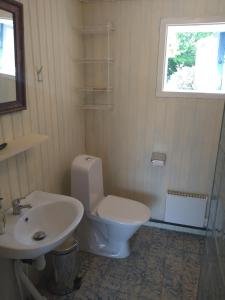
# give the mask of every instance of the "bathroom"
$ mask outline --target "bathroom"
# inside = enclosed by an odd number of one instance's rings
[[[187,24],[191,20],[200,23],[225,22],[225,0],[19,0],[23,6],[22,25],[18,26],[20,34],[16,44],[19,48],[17,62],[24,58],[25,67],[21,64],[18,76],[22,85],[17,108],[0,102],[0,144],[8,143],[4,150],[0,150],[0,189],[4,210],[12,206],[12,201],[26,196],[35,191],[71,196],[71,166],[74,158],[82,153],[102,159],[105,195],[114,195],[138,201],[149,208],[151,219],[137,231],[131,240],[130,255],[126,258],[111,258],[81,252],[80,258],[82,283],[80,288],[64,298],[48,294],[44,297],[51,299],[146,299],[158,300],[181,299],[217,300],[225,299],[225,283],[223,277],[224,238],[223,209],[223,181],[224,176],[223,139],[223,128],[224,93],[173,93],[170,97],[159,89],[163,74],[163,47],[165,27],[164,20],[171,20],[177,24]],[[194,224],[185,225],[184,218],[190,216],[181,207],[173,216],[184,221],[166,221],[168,190],[208,196],[201,227]],[[21,300],[11,260],[0,258],[0,300]],[[39,272],[29,267],[29,276],[41,294],[45,294],[39,284],[45,271]],[[14,155],[7,154],[13,140],[19,141],[13,147]],[[0,11],[7,3],[15,1],[0,0]],[[159,159],[154,160],[153,153],[163,154]],[[190,212],[196,211],[195,204]],[[25,41],[23,50],[22,35]],[[33,299],[28,293],[27,299]],[[57,215],[58,220],[64,216]]]

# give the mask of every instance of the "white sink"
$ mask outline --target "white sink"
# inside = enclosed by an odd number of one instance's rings
[[[83,205],[77,199],[70,197],[61,195],[35,191],[24,199],[21,204],[32,204],[32,209],[24,209],[21,211],[21,215],[15,217],[10,209],[6,216],[6,232],[4,235],[0,235],[0,256],[5,258],[16,259],[34,259],[49,252],[59,245],[71,234],[81,221],[84,212]],[[46,237],[39,241],[33,239],[34,234],[41,231],[45,233]]]

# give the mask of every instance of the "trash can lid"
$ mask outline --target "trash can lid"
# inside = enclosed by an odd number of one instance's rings
[[[57,255],[63,255],[71,252],[77,248],[77,252],[78,250],[79,244],[77,240],[72,236],[70,237],[60,245],[52,251],[52,254]]]

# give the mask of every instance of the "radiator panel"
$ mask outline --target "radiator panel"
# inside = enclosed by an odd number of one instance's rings
[[[205,227],[205,217],[207,202],[208,198],[207,195],[202,194],[186,193],[177,191],[173,191],[169,190],[167,194],[166,202],[165,221],[168,222],[178,224],[191,226],[200,227],[200,228]]]

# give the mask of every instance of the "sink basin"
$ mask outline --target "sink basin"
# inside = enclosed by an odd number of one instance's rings
[[[38,191],[35,191],[25,198],[22,202],[22,204],[32,204],[32,209],[23,209],[20,216],[14,216],[11,208],[6,215],[6,232],[4,235],[0,235],[0,256],[5,258],[16,259],[34,259],[49,252],[65,241],[68,236],[71,235],[80,222],[84,213],[83,205],[76,199],[71,197]],[[36,233],[40,240],[35,240],[34,237]]]

